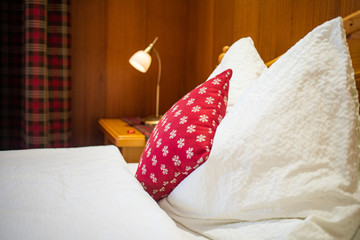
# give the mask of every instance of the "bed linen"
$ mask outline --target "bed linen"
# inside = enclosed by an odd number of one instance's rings
[[[5,151],[0,152],[0,239],[4,240],[29,239],[146,239],[201,239],[175,223],[142,188],[128,168],[118,149],[113,146],[98,146],[64,149],[48,149]]]
[[[213,239],[352,239],[360,224],[360,191],[358,187],[359,138],[358,94],[355,87],[354,76],[341,17],[317,27],[280,58],[268,69],[246,90],[220,124],[215,135],[212,150],[207,161],[190,175],[168,196],[158,204],[174,219],[195,231]]]

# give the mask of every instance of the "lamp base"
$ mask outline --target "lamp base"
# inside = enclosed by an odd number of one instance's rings
[[[162,115],[157,116],[153,115],[154,116],[149,116],[145,118],[142,119],[142,122],[146,125],[157,125],[160,120],[161,120],[162,116]]]

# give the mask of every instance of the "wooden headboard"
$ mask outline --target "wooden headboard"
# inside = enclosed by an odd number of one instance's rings
[[[344,27],[346,32],[348,45],[349,45],[350,55],[351,55],[355,78],[358,91],[360,92],[360,10],[344,18]],[[219,55],[218,60],[219,64],[222,59],[224,55],[229,48],[229,46],[224,46],[223,48],[223,52]],[[268,67],[272,65],[279,57],[276,58],[266,63]]]

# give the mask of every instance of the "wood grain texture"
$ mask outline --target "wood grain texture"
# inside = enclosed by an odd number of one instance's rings
[[[125,116],[146,116],[155,112],[155,83],[157,76],[157,60],[155,59],[148,72],[144,74],[137,71],[128,64],[128,60],[135,51],[143,49],[158,35],[159,40],[156,46],[161,56],[163,67],[160,98],[160,113],[165,113],[169,107],[190,90],[205,80],[213,70],[217,63],[217,58],[224,45],[230,45],[240,38],[250,36],[262,58],[266,62],[282,54],[315,27],[337,16],[345,16],[360,9],[360,0],[170,0],[78,0],[72,2],[71,10],[72,20],[72,40],[73,118],[73,141],[75,146],[100,144],[104,140],[96,124],[97,120],[102,117],[113,118]]]

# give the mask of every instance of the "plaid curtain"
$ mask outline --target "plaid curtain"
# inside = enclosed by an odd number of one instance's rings
[[[70,75],[70,0],[2,0],[1,5],[1,80],[0,118],[1,124],[0,149],[40,148],[49,147],[65,147],[70,146],[71,130],[71,113],[70,90],[71,86]]]

